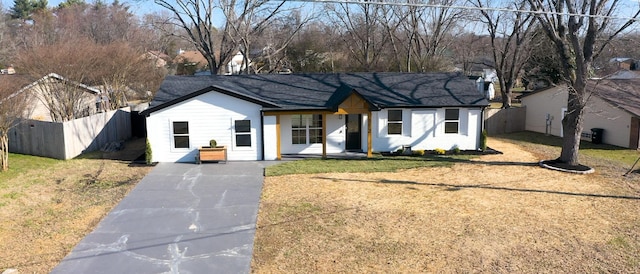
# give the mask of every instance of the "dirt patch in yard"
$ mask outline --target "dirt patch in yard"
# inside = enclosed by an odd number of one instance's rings
[[[623,178],[624,167],[600,161],[585,160],[586,164],[596,168],[596,173],[588,175],[570,174],[539,168],[538,161],[551,158],[556,151],[535,150],[497,139],[490,139],[489,146],[503,152],[499,155],[487,155],[446,168],[420,168],[391,173],[337,173],[267,177],[264,186],[251,271],[258,273],[365,272],[489,272],[493,273],[530,272],[640,272],[640,174]]]

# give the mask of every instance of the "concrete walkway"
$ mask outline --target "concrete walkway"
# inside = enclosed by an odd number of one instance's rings
[[[263,168],[271,162],[230,162],[226,164],[194,164],[160,163],[100,222],[93,232],[86,236],[60,264],[51,273],[249,273],[257,215],[263,180]]]

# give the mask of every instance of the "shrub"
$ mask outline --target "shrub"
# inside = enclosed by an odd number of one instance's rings
[[[148,165],[152,163],[152,151],[151,146],[149,142],[148,137],[146,140],[145,157],[145,161]]]
[[[396,149],[396,154],[403,154],[404,150],[402,149],[398,149],[397,151]]]
[[[215,148],[217,145],[217,141],[215,139],[211,139],[209,143],[211,148]]]
[[[446,154],[446,150],[440,148],[436,148],[435,150],[434,148],[434,153],[438,155],[442,155]]]
[[[451,150],[452,153],[455,154],[460,154],[461,151],[459,147],[458,146],[454,146]]]
[[[425,152],[424,150],[413,150],[412,153],[412,155],[417,156],[422,156],[426,153]]]

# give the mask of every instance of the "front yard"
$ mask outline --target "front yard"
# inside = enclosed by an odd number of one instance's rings
[[[63,161],[24,155],[10,154],[10,170],[0,174],[0,260],[0,272],[10,268],[16,269],[21,273],[48,273],[58,264],[85,235],[92,231],[94,227],[128,192],[151,168],[146,166],[130,166],[129,162],[144,151],[144,139],[128,143],[128,150],[121,153],[93,153],[82,159]],[[133,151],[132,155],[126,154]]]
[[[638,152],[605,146],[584,145],[582,162],[595,168],[597,173],[589,175],[572,175],[538,168],[536,161],[557,157],[557,139],[529,133],[509,134],[508,139],[490,138],[489,146],[505,153],[501,155],[378,159],[370,161],[302,161],[268,169],[259,213],[252,268],[255,273],[383,272],[640,272],[640,173],[622,176],[638,157]],[[11,154],[11,171],[0,174],[0,271],[14,267],[22,273],[48,273],[151,168],[144,166],[130,166],[128,162],[145,149],[142,140],[136,153],[129,155],[111,155],[93,154],[81,159],[62,161]],[[320,173],[294,174],[299,171]]]
[[[626,177],[622,176],[637,157],[637,152],[585,145],[582,162],[595,168],[597,173],[589,175],[574,175],[538,168],[538,160],[557,158],[559,149],[539,141],[545,136],[534,136],[536,141],[523,142],[490,137],[489,146],[505,153],[501,155],[488,155],[468,160],[463,159],[450,166],[415,168],[393,172],[295,174],[266,177],[259,214],[252,269],[255,273],[416,272],[499,272],[640,272],[640,174],[634,173]],[[526,140],[527,133],[508,136]]]

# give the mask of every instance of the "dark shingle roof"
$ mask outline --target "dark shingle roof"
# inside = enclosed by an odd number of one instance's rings
[[[287,109],[331,109],[338,103],[335,98],[344,98],[343,94],[355,91],[377,108],[398,107],[436,107],[459,106],[488,106],[488,101],[476,89],[475,84],[464,75],[455,73],[436,73],[428,74],[406,73],[344,73],[340,74],[297,74],[283,75],[279,74],[188,76],[167,76],[150,105],[148,113],[212,90],[224,91],[228,94],[251,100],[268,108]]]
[[[637,79],[622,79],[591,81],[589,87],[595,87],[595,94],[604,100],[616,107],[623,109],[636,116],[640,117],[640,79],[636,78]]]

